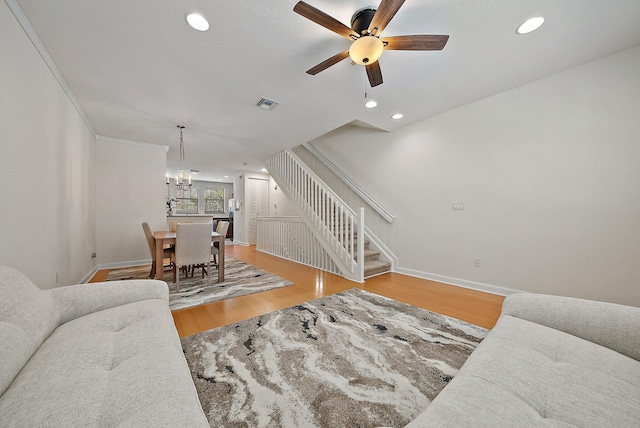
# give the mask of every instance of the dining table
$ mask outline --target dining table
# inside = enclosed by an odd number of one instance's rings
[[[159,266],[162,266],[163,254],[163,247],[169,244],[175,244],[176,240],[176,231],[163,231],[154,231],[153,235],[155,242],[156,260],[160,260]],[[221,284],[224,280],[224,265],[225,253],[224,249],[225,245],[225,236],[216,232],[212,232],[211,235],[212,242],[219,242],[218,266],[218,283]],[[163,280],[163,269],[159,267],[156,271],[155,279]]]

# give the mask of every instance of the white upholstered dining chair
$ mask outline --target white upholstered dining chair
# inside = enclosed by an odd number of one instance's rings
[[[204,266],[210,268],[211,258],[211,239],[212,223],[178,223],[176,229],[176,241],[174,253],[172,260],[174,264],[174,281],[179,291],[180,267],[185,266],[190,266],[203,265],[203,275],[206,271],[207,277],[207,281],[209,284],[210,270],[205,270]]]
[[[218,265],[217,260],[217,256],[219,253],[219,245],[224,245],[225,238],[223,238],[219,243],[214,241],[211,245],[211,253],[213,256],[214,265],[217,267]],[[229,221],[218,221],[216,232],[219,233],[225,237],[227,233],[230,223]]]
[[[152,263],[149,278],[154,278],[158,264],[156,260],[156,255],[155,240],[153,234],[149,225],[146,221],[142,225],[148,245],[151,256]],[[173,246],[169,246],[171,247],[163,248],[163,260],[160,260],[159,264],[164,270],[164,259],[169,258],[170,260],[173,252]],[[168,267],[172,267],[171,263]]]

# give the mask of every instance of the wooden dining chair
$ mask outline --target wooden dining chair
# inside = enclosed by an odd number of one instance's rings
[[[224,241],[229,227],[230,223],[229,221],[219,221],[217,227],[216,232],[223,235],[223,239],[219,242],[213,242],[211,248],[211,253],[213,256],[213,261],[215,266],[218,267],[217,256],[219,253],[219,245],[224,245]]]
[[[149,225],[147,222],[143,222],[142,226],[148,245],[151,256],[152,263],[149,278],[154,278],[156,271],[157,267],[155,241],[153,234]],[[163,269],[165,268],[164,263],[164,259],[168,258],[170,259],[173,252],[173,246],[168,246],[167,248],[163,248],[163,260],[159,261]],[[167,268],[172,268],[172,264],[171,261]]]
[[[202,266],[203,272],[207,274],[207,283],[210,284],[210,278],[209,271],[204,268],[210,268],[211,258],[211,239],[212,224],[210,223],[178,223],[176,229],[176,240],[175,249],[173,257],[174,268],[174,281],[179,291],[180,267],[185,266],[192,266],[192,270],[196,266]]]

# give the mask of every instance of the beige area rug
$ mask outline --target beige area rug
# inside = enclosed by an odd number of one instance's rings
[[[404,426],[418,415],[449,382],[487,333],[483,328],[354,288],[340,293],[237,323],[182,338],[183,349],[204,410],[212,427],[355,427]]]
[[[180,291],[176,291],[176,285],[172,282],[173,276],[171,272],[164,272],[164,279],[169,285],[170,292],[169,305],[171,310],[175,310],[240,296],[292,285],[293,283],[250,264],[228,256],[225,259],[225,280],[222,284],[217,284],[217,270],[213,267],[209,286],[206,277],[202,278],[201,269],[197,269],[193,278],[185,278],[183,273],[180,279]],[[148,279],[151,264],[110,270],[106,280],[110,281],[130,279]]]

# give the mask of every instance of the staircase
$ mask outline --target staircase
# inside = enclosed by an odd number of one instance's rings
[[[364,241],[364,275],[365,279],[370,277],[384,273],[389,272],[391,268],[391,263],[383,260],[379,260],[380,252],[369,248],[370,242],[367,238]]]
[[[364,253],[364,279],[391,271],[392,264],[390,262],[380,259],[381,252],[370,248],[371,242],[366,236],[366,233],[363,241]],[[349,226],[341,228],[346,236],[348,236],[351,229]],[[354,231],[353,236],[355,241],[357,239],[357,231]],[[354,256],[354,260],[358,260],[358,255]]]
[[[284,194],[295,203],[296,210],[312,235],[313,239],[305,241],[304,246],[310,254],[321,252],[331,259],[337,271],[346,278],[358,282],[364,282],[365,278],[391,270],[391,263],[380,260],[380,252],[371,249],[369,240],[365,239],[364,208],[359,208],[357,212],[352,209],[297,156],[290,150],[286,150],[269,158],[266,162],[269,173]],[[258,241],[258,249],[263,251],[270,246],[267,241],[263,245]],[[303,260],[311,260],[303,255]],[[321,268],[313,263],[306,263]],[[282,219],[283,224],[287,220]]]

